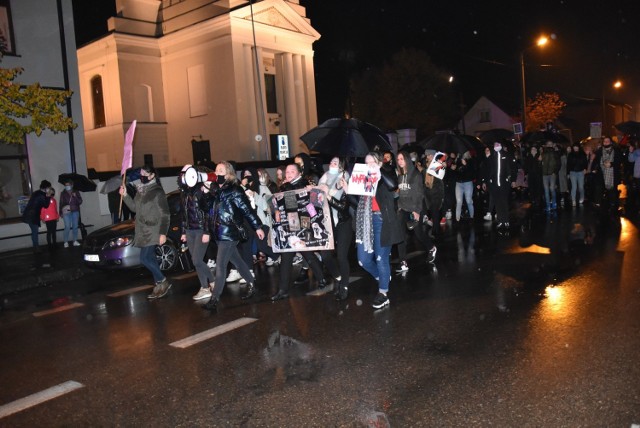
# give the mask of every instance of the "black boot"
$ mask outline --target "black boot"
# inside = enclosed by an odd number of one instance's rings
[[[250,299],[254,296],[256,292],[255,287],[253,283],[250,283],[247,285],[246,294],[242,296],[241,297],[242,300],[246,300]]]
[[[218,299],[214,296],[216,295],[212,295],[209,301],[204,305],[202,306],[206,309],[210,311],[217,311],[217,309]]]
[[[308,273],[308,269],[301,268],[297,278],[294,280],[294,284],[303,284],[309,281]]]
[[[337,301],[343,301],[347,299],[348,295],[348,287],[344,286],[339,286],[338,289],[338,291],[335,298]]]

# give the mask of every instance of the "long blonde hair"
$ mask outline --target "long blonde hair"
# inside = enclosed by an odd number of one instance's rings
[[[238,180],[235,169],[232,164],[227,161],[222,161],[217,164],[221,165],[220,164],[224,166],[226,171],[225,177],[225,181],[229,183],[235,184],[239,181]]]

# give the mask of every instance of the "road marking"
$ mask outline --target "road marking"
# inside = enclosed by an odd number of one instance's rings
[[[84,387],[84,385],[74,381],[68,381],[63,383],[39,392],[12,402],[2,406],[0,406],[0,419],[5,417],[29,408],[58,397],[73,391]]]
[[[252,323],[259,320],[255,318],[243,317],[231,322],[219,326],[202,332],[178,341],[171,343],[170,346],[184,349],[188,347],[206,340]]]
[[[73,303],[66,305],[43,311],[35,312],[32,315],[35,317],[39,317],[48,315],[80,307],[84,306],[84,304],[83,303],[79,303],[75,302],[77,303]]]
[[[155,287],[151,285],[144,285],[146,286],[141,286],[128,289],[113,293],[106,295],[109,297],[120,297],[126,295],[127,295],[141,291],[151,289]]]
[[[197,272],[193,271],[194,272],[185,273],[177,276],[173,276],[171,279],[181,280],[187,278],[195,276]]]

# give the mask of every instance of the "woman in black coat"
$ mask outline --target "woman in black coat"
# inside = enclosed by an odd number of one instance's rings
[[[46,208],[49,206],[50,200],[48,192],[51,187],[51,183],[44,179],[40,184],[40,188],[32,194],[23,212],[22,217],[23,222],[28,224],[31,230],[31,238],[34,251],[38,251],[39,241],[38,233],[40,225],[40,215],[42,208]]]
[[[249,267],[242,258],[237,248],[239,242],[244,239],[242,230],[240,230],[245,219],[255,231],[257,237],[262,240],[265,236],[261,227],[262,223],[251,208],[250,203],[243,189],[239,185],[235,170],[229,162],[219,162],[216,167],[215,172],[219,188],[215,193],[211,201],[211,207],[207,210],[208,214],[207,222],[210,235],[203,235],[203,242],[208,242],[209,236],[216,240],[218,248],[217,253],[215,283],[211,298],[204,308],[215,310],[225,285],[227,274],[227,265],[230,261],[237,269],[247,284],[247,291],[242,300],[251,298],[255,293],[254,279]]]

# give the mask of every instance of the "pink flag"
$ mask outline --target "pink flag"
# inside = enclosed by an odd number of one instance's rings
[[[133,142],[136,126],[137,120],[134,120],[126,133],[125,138],[124,151],[122,163],[121,174],[122,175],[126,174],[126,170],[132,167],[132,160]]]

